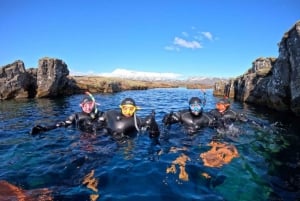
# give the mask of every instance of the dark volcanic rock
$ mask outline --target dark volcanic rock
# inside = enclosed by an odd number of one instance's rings
[[[261,105],[280,111],[292,111],[295,115],[300,116],[300,20],[287,32],[284,35],[279,45],[279,54],[278,58],[259,58],[254,61],[251,68],[244,74],[234,79],[233,81],[233,87],[230,87],[230,92],[231,96],[240,101]],[[225,91],[226,86],[232,85],[232,83],[224,83],[223,87],[219,85],[215,84],[215,90],[224,89],[223,94],[229,93]]]
[[[0,100],[10,99],[15,98],[27,98],[34,97],[36,92],[35,90],[36,88],[36,81],[34,77],[30,72],[26,72],[23,61],[18,60],[11,64],[9,64],[1,68],[0,69]]]

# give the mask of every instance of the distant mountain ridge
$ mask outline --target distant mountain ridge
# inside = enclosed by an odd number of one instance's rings
[[[110,73],[104,73],[98,74],[99,76],[110,77],[115,77],[125,79],[127,79],[145,81],[159,81],[168,82],[183,83],[181,82],[195,84],[193,83],[209,85],[214,85],[215,82],[223,81],[227,81],[229,79],[223,78],[199,76],[197,76],[189,77],[185,79],[184,80],[182,74],[168,73],[146,72],[140,71],[135,71],[124,69],[117,69]]]
[[[180,74],[170,73],[162,73],[152,72],[134,71],[125,69],[121,69],[119,68],[110,73],[102,73],[98,74],[99,76],[110,77],[115,77],[127,79],[141,80],[150,81],[158,81],[175,80],[180,79],[181,75]]]

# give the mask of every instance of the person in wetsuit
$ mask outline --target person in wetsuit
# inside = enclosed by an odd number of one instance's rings
[[[85,92],[86,96],[83,99],[80,104],[82,111],[70,115],[66,120],[55,123],[57,124],[47,126],[37,125],[32,128],[30,132],[32,134],[36,134],[54,129],[60,127],[67,127],[71,125],[75,126],[82,131],[89,132],[94,132],[99,129],[103,128],[103,122],[99,120],[99,117],[102,116],[103,112],[99,111],[97,107],[98,104],[96,103],[95,99],[90,92]]]
[[[227,125],[231,124],[237,120],[246,122],[247,121],[248,121],[247,117],[244,114],[233,111],[230,107],[231,103],[229,99],[227,98],[222,98],[221,100],[220,98],[216,104],[216,108],[211,110],[209,113],[210,114],[215,118],[215,122],[216,122],[219,124]]]
[[[194,133],[203,128],[208,126],[212,126],[212,125],[214,121],[213,117],[203,112],[203,104],[200,98],[196,97],[192,97],[189,101],[189,109],[179,110],[181,111],[176,112],[172,112],[164,116],[162,122],[167,126],[176,123],[180,123],[184,126],[188,133]]]
[[[248,119],[248,118],[245,114],[236,112],[230,108],[231,104],[230,100],[226,97],[225,98],[219,99],[217,103],[216,104],[215,109],[213,109],[208,113],[214,117],[214,127],[217,129],[218,133],[224,133],[233,128],[233,123],[237,121],[242,122],[248,122],[260,127],[261,127],[261,125],[255,121],[253,120]]]
[[[108,132],[110,134],[117,140],[135,136],[139,132],[147,130],[150,138],[157,138],[160,133],[159,128],[155,119],[155,113],[154,111],[148,116],[144,119],[140,118],[136,115],[137,108],[135,101],[131,98],[125,98],[121,103],[120,110],[109,110],[103,113],[100,119],[104,122],[105,128]]]

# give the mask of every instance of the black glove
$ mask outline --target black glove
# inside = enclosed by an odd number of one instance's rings
[[[144,121],[146,126],[149,127],[150,127],[153,121],[155,121],[155,112],[156,111],[152,110],[152,113],[146,117]]]
[[[173,112],[172,112],[168,114],[167,114],[164,116],[162,121],[164,124],[165,125],[170,125],[172,121],[173,117],[172,119]]]
[[[62,121],[63,122],[58,122],[56,125],[56,127],[63,127],[67,125],[66,123]]]
[[[237,115],[237,120],[244,122],[247,122],[248,120],[247,116],[245,114],[241,113],[240,113],[238,114]]]
[[[47,131],[47,128],[43,126],[39,125],[34,126],[31,130],[30,133],[30,134],[34,135],[39,133]]]
[[[159,137],[160,134],[159,127],[155,119],[155,112],[156,111],[152,110],[151,117],[151,119],[149,127],[149,137],[151,138],[155,138]]]
[[[37,125],[32,128],[30,132],[30,134],[34,135],[39,133],[44,132],[55,129],[55,128],[59,127],[56,123],[55,125],[45,126]]]

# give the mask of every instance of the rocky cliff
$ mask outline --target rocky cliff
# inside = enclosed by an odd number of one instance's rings
[[[215,84],[214,91],[214,95],[224,95],[232,97],[236,100],[249,103],[266,106],[279,111],[292,111],[295,115],[300,116],[300,21],[297,21],[293,27],[285,33],[279,45],[279,56],[276,58],[265,57],[267,58],[259,58],[254,61],[251,68],[244,74],[227,82],[219,82]]]
[[[37,69],[33,68],[26,70],[23,61],[19,60],[0,68],[0,100],[10,99],[15,98],[32,98],[36,97],[40,98],[45,97],[53,97],[64,94],[71,91],[73,86],[71,80],[67,78],[69,72],[66,64],[62,60],[51,58],[46,57],[39,60],[39,65]]]
[[[60,59],[44,57],[38,61],[38,68],[31,68],[26,70],[23,61],[19,60],[0,68],[0,100],[3,100],[16,98],[39,98],[63,96],[79,93],[83,93],[85,91],[89,91],[93,93],[112,93],[127,90],[142,90],[159,87],[179,87],[171,83],[139,81],[128,80],[113,78],[109,78],[97,76],[70,76],[67,64]]]
[[[0,100],[5,99],[17,98],[34,97],[36,94],[36,78],[35,73],[36,75],[36,70],[30,68],[27,72],[25,69],[24,64],[22,61],[18,60],[13,63],[0,68]]]

